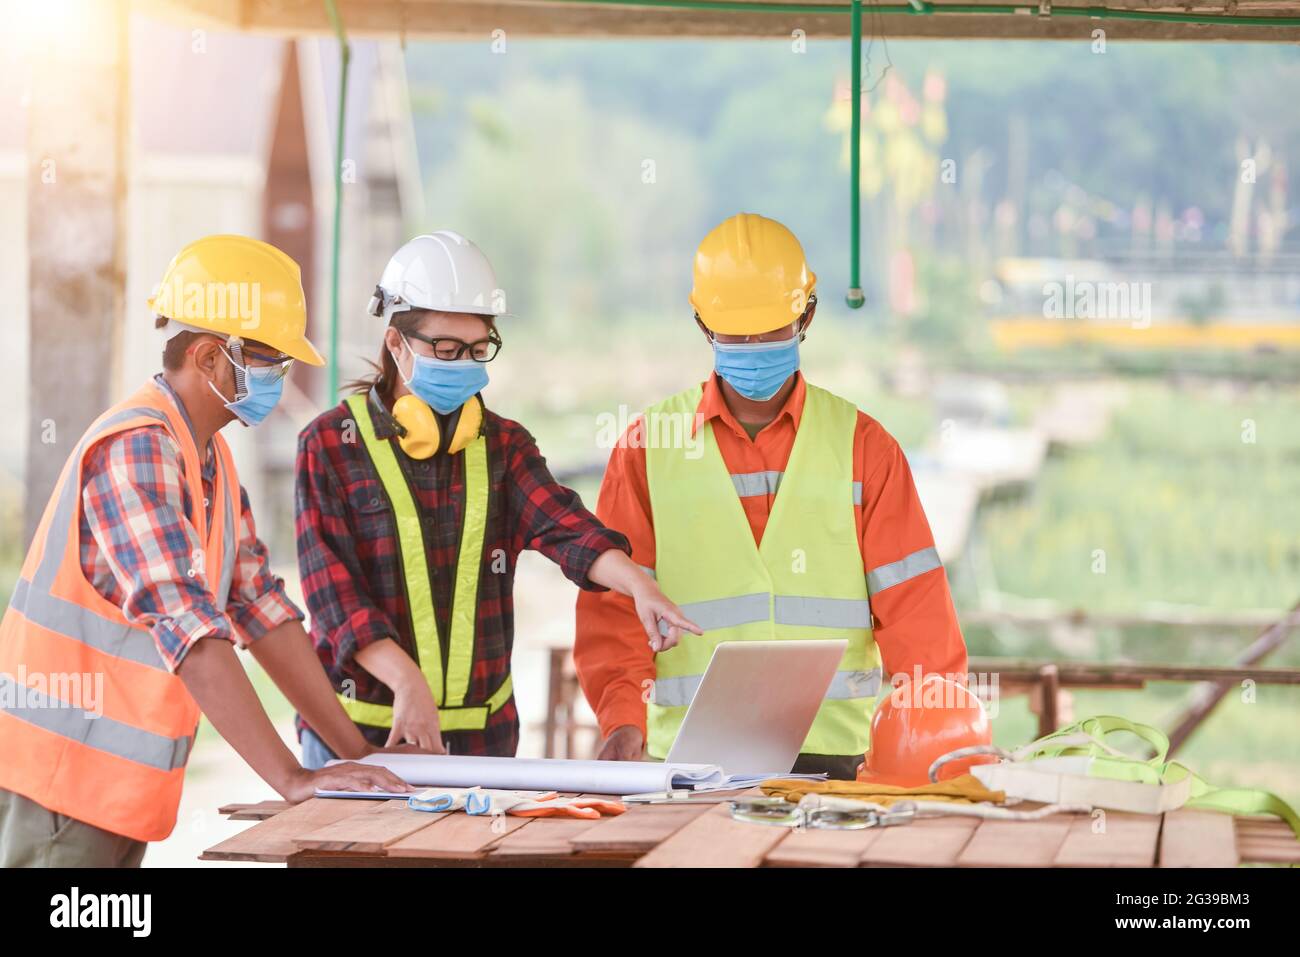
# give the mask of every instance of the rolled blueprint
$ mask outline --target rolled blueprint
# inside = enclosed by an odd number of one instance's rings
[[[483,787],[489,789],[556,791],[621,795],[722,784],[728,779],[717,765],[684,764],[644,761],[613,761],[380,753],[361,758],[359,763],[383,766],[413,786]],[[356,792],[356,796],[366,796],[364,792]]]

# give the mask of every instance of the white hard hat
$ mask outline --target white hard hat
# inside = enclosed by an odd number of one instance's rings
[[[484,253],[472,242],[454,231],[440,230],[433,233],[415,237],[398,249],[385,267],[368,308],[369,313],[387,320],[395,313],[412,309],[425,309],[499,317],[505,313],[504,293],[498,286],[494,270]]]

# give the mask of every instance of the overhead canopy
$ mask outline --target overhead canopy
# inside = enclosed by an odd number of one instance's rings
[[[849,36],[848,0],[705,0],[701,9],[688,0],[409,0],[338,0],[337,6],[349,36],[404,36],[410,39],[490,39],[500,29],[508,36],[579,37],[618,37],[789,38],[797,29],[810,39]],[[1084,0],[1022,5],[984,0],[960,2],[892,0],[888,3],[863,5],[864,33],[892,38],[990,38],[1091,40],[1094,29],[1103,29],[1107,39],[1279,41],[1300,41],[1300,0],[1185,0],[1177,4],[1153,0],[1112,0],[1091,4]],[[333,32],[324,0],[141,0],[139,6],[212,27],[292,35]],[[1170,19],[1132,19],[1139,15],[1213,19],[1218,22],[1202,23]],[[1286,18],[1279,24],[1242,24],[1240,18]],[[809,7],[808,12],[789,11],[794,6]]]

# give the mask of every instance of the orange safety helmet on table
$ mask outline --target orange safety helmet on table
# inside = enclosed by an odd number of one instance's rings
[[[876,709],[872,722],[869,750],[857,773],[857,780],[901,787],[917,787],[930,783],[928,770],[936,760],[961,748],[991,745],[991,727],[982,703],[970,689],[938,674],[929,674],[916,683],[908,680],[894,688]],[[938,780],[947,780],[966,773],[972,765],[997,762],[993,755],[978,755],[946,762],[938,772]]]

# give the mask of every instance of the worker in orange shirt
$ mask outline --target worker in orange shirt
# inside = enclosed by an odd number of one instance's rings
[[[815,280],[797,238],[784,225],[753,213],[724,220],[705,237],[696,253],[692,301],[696,322],[715,353],[715,372],[704,382],[651,407],[628,429],[611,454],[599,497],[597,517],[628,536],[634,559],[704,632],[656,655],[628,599],[610,591],[578,596],[575,661],[581,685],[600,722],[602,759],[664,758],[717,643],[724,640],[848,638],[850,643],[793,770],[851,780],[868,744],[870,716],[885,673],[966,675],[966,652],[945,575],[903,451],[881,425],[849,402],[806,382],[799,370],[799,347],[815,318]]]

